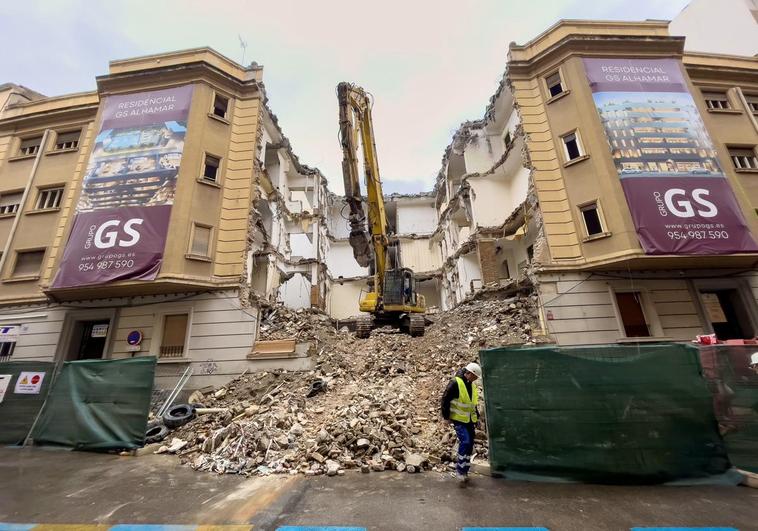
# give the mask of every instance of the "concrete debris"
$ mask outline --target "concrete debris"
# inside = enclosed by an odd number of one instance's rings
[[[477,359],[478,349],[513,344],[533,343],[541,339],[531,336],[539,327],[535,314],[536,300],[530,293],[507,298],[489,292],[486,298],[469,300],[450,311],[438,312],[423,337],[415,338],[391,329],[377,329],[366,339],[357,339],[351,331],[337,330],[323,313],[276,307],[260,325],[264,339],[294,338],[308,341],[315,346],[313,371],[297,372],[280,371],[245,374],[220,389],[203,396],[203,404],[209,411],[220,407],[219,412],[200,415],[174,432],[188,447],[178,455],[185,464],[202,471],[248,475],[292,474],[340,476],[346,470],[416,472],[424,470],[449,471],[453,465],[455,438],[452,427],[439,416],[439,401],[444,388],[457,369]],[[481,425],[475,443],[475,453],[479,459],[487,459],[487,441]],[[315,381],[328,382],[321,391],[308,397]]]

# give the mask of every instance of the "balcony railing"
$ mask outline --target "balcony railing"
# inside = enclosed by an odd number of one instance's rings
[[[184,345],[162,345],[159,350],[159,354],[161,358],[178,358],[183,356],[184,350]]]

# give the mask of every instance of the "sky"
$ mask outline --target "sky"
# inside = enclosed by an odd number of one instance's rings
[[[240,38],[247,43],[244,61],[261,64],[270,106],[302,162],[320,168],[333,192],[342,192],[341,153],[337,137],[338,113],[335,89],[340,80],[360,84],[375,97],[373,113],[380,169],[385,193],[409,193],[432,189],[444,150],[461,121],[480,119],[504,72],[509,42],[525,43],[562,18],[621,20],[670,19],[679,13],[688,0],[491,0],[386,0],[371,2],[319,0],[287,1],[213,0],[25,0],[21,2],[3,2],[0,29],[0,82],[16,82],[49,96],[96,89],[95,78],[108,72],[108,61],[207,45],[238,62],[243,61]]]

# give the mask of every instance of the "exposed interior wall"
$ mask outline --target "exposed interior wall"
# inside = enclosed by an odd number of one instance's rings
[[[437,218],[436,211],[432,197],[423,202],[413,200],[409,201],[397,201],[397,231],[399,235],[408,234],[431,234],[437,228]]]
[[[295,309],[311,307],[311,281],[302,273],[293,273],[292,277],[281,284],[278,291],[278,300],[286,305],[287,307]]]
[[[403,266],[411,269],[417,273],[430,272],[438,270],[442,264],[439,246],[432,244],[430,238],[412,239],[406,239],[400,238],[400,250]]]
[[[362,291],[368,291],[367,279],[355,279],[355,280],[340,282],[332,282],[329,293],[328,311],[331,317],[335,319],[346,319],[360,315],[359,304]]]
[[[332,241],[326,259],[326,264],[332,278],[336,279],[340,277],[348,278],[368,275],[368,268],[361,267],[354,258],[352,248],[346,240],[340,241]]]
[[[457,263],[458,278],[457,295],[457,302],[459,302],[467,296],[483,286],[482,279],[482,275],[478,256],[476,250],[461,256]]]
[[[424,296],[427,308],[433,308],[431,307],[440,308],[441,306],[441,301],[442,283],[440,279],[436,278],[425,279],[417,283],[417,289],[420,294]]]

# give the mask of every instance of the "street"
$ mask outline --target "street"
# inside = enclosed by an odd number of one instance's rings
[[[248,478],[195,472],[179,465],[173,457],[154,455],[129,457],[41,448],[1,448],[0,453],[0,522],[54,524],[249,524],[254,529],[273,530],[283,526],[348,526],[377,530],[456,530],[466,527],[545,527],[553,531],[624,530],[639,526],[715,526],[754,530],[758,521],[758,491],[744,487],[607,486],[516,482],[476,475],[467,489],[459,489],[449,476],[437,473],[407,474],[394,472],[362,474],[353,472],[341,477],[282,477]]]

